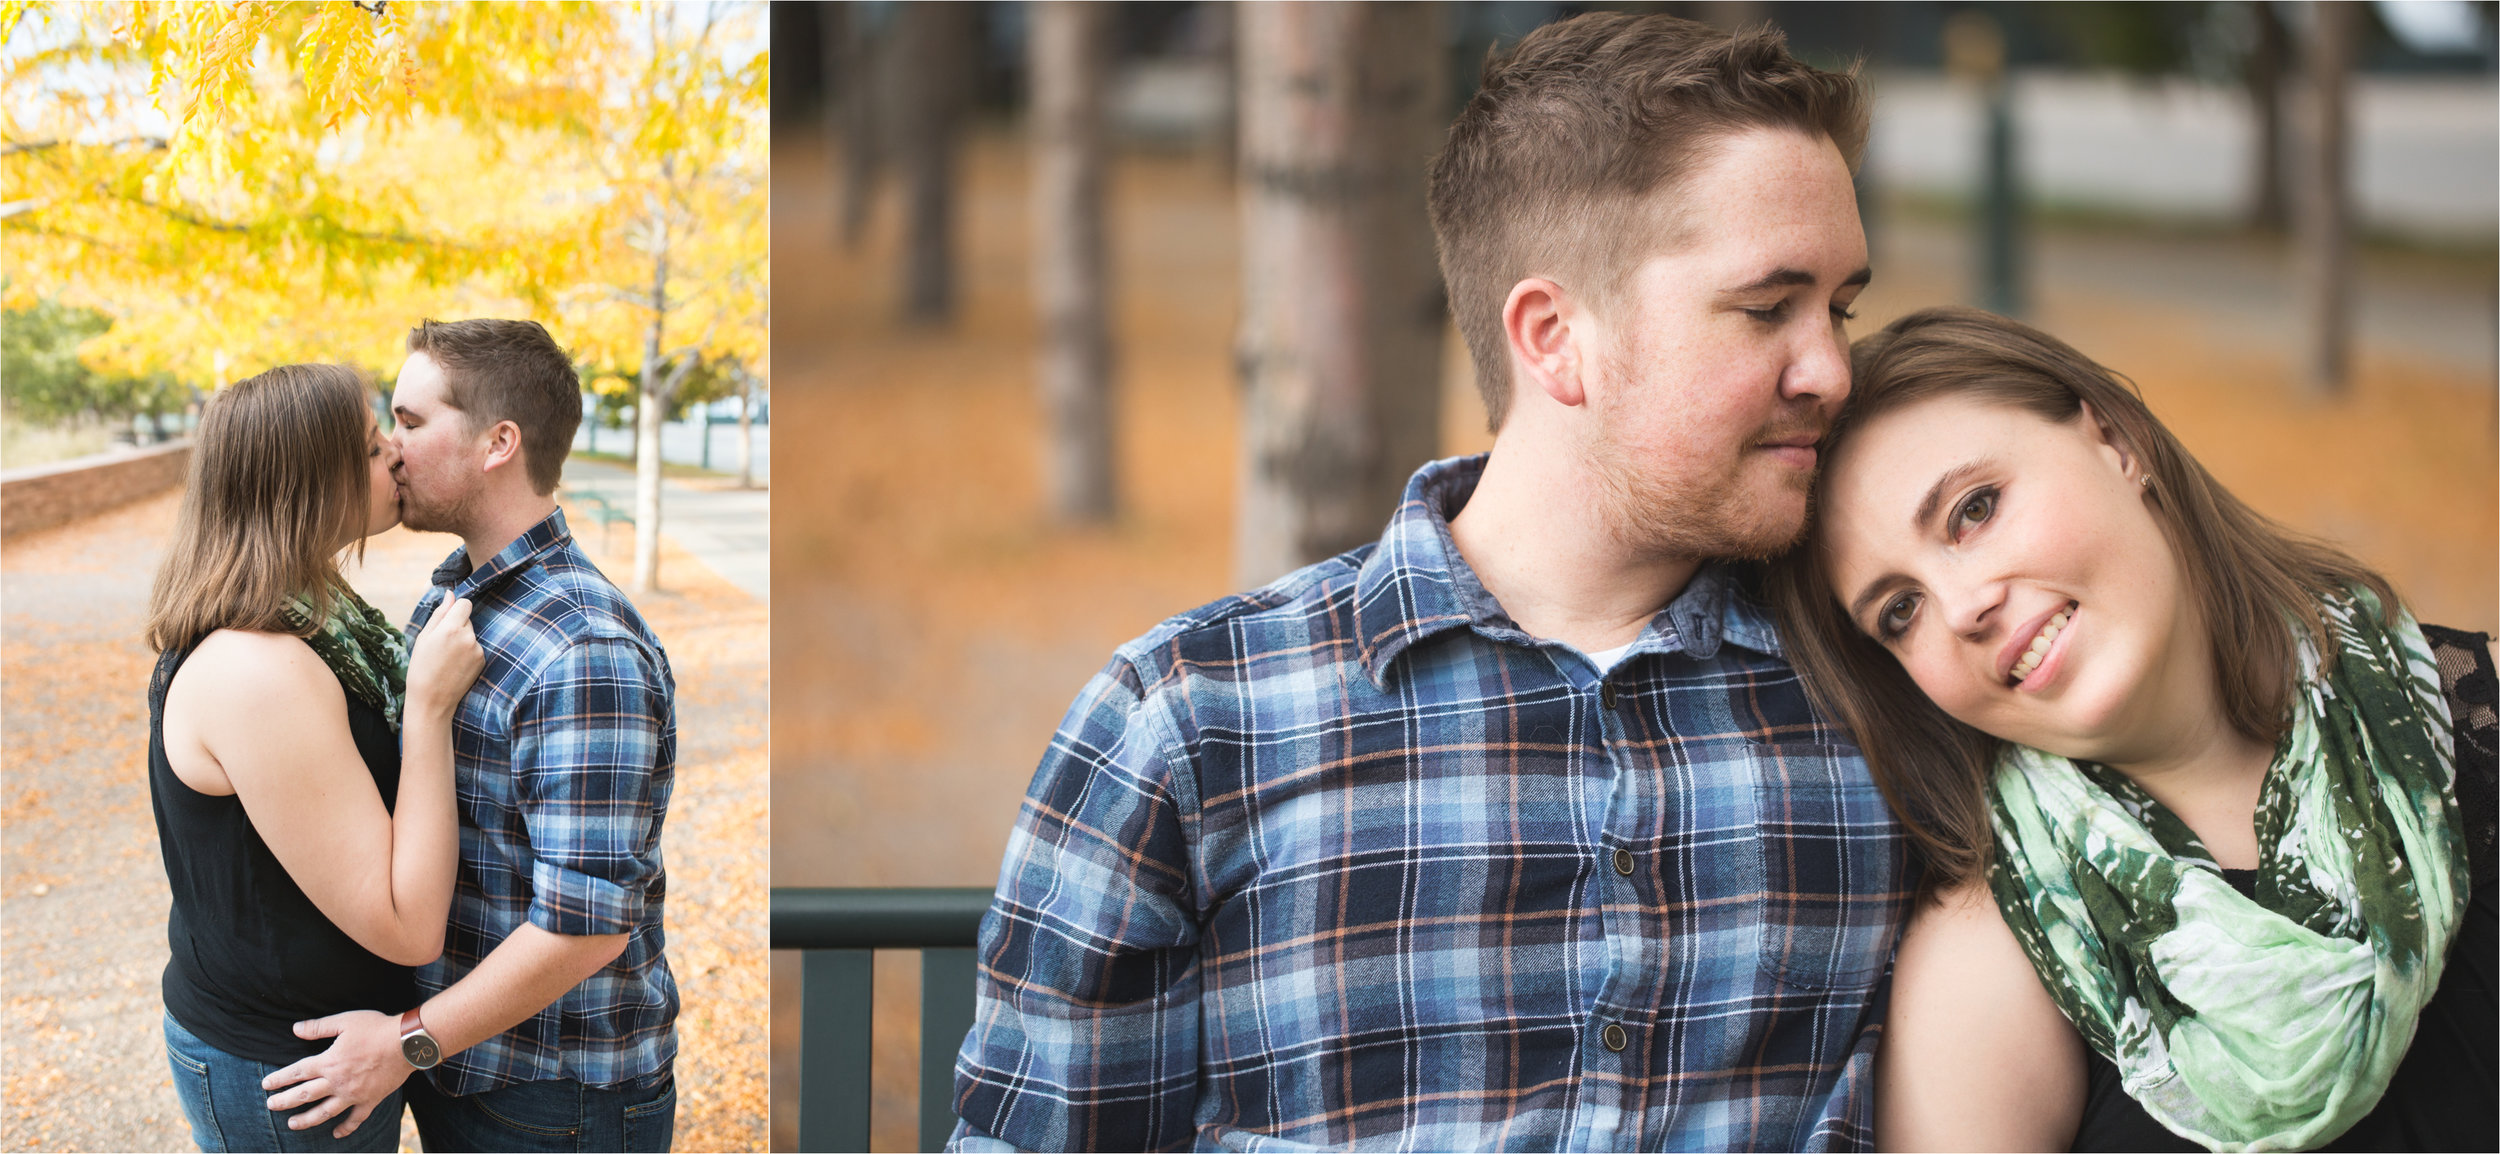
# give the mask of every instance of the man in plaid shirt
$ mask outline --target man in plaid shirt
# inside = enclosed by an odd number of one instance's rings
[[[1489,456],[1430,463],[1414,476],[1380,540],[1168,621],[1121,649],[1080,694],[1043,759],[1013,831],[981,939],[977,1020],[956,1062],[957,1149],[1830,1149],[1868,1146],[1880,983],[1910,894],[1904,844],[1856,749],[1809,705],[1742,565],[1799,537],[1821,436],[1849,388],[1843,320],[1870,275],[1851,182],[1867,123],[1856,81],[1798,64],[1772,32],[1729,35],[1669,17],[1603,13],[1544,27],[1492,66],[1434,166],[1431,208],[1452,303],[1497,435]]]
[[[337,1037],[330,1050],[271,1076],[272,1110],[324,1103],[304,1116],[319,1121],[345,1111],[338,1128],[399,1123],[364,1115],[417,1069],[406,1096],[428,1150],[668,1150],[673,1133],[676,988],[664,954],[661,838],[676,758],[672,673],[660,644],[628,601],[577,549],[552,494],[581,415],[579,383],[566,353],[535,322],[481,319],[418,325],[393,394],[403,524],[459,534],[465,543],[438,568],[409,628],[414,632],[449,598],[468,597],[486,665],[461,706],[454,734],[463,855],[442,958],[418,970],[421,1005],[342,1014],[297,1026],[301,1037]]]

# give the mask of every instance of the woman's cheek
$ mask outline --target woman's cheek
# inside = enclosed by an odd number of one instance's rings
[[[1950,655],[1923,649],[1915,649],[1904,657],[1905,668],[1916,686],[1940,708],[1958,720],[1967,720],[1967,707],[1976,695],[1968,672],[1949,660]]]

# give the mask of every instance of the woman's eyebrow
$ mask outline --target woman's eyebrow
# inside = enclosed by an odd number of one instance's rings
[[[1932,521],[1949,489],[1956,487],[1971,476],[1991,468],[1994,461],[1982,459],[1963,463],[1944,472],[1925,493],[1916,509],[1912,523],[1912,529],[1923,531]]]
[[[1848,606],[1848,616],[1853,624],[1859,623],[1870,605],[1907,580],[1904,576],[1896,572],[1886,574],[1870,582]]]

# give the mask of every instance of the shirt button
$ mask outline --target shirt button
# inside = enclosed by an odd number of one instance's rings
[[[1631,851],[1625,848],[1616,848],[1613,852],[1612,858],[1615,871],[1622,875],[1629,876],[1635,871],[1635,858]]]
[[[1601,696],[1603,707],[1609,711],[1617,708],[1619,697],[1616,684],[1609,680],[1601,684]]]
[[[1603,1028],[1600,1035],[1604,1045],[1609,1051],[1622,1052],[1628,1044],[1627,1032],[1618,1024],[1610,1023]]]

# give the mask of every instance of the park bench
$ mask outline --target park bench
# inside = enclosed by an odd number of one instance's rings
[[[870,1125],[874,950],[919,950],[922,964],[919,1149],[940,1150],[956,1122],[952,1107],[954,1058],[973,1021],[978,925],[993,893],[987,888],[774,888],[770,892],[770,948],[802,951],[798,1150],[806,1151],[867,1150]]]
[[[602,551],[613,553],[612,532],[614,524],[622,522],[630,526],[635,523],[632,513],[616,506],[599,490],[586,488],[574,489],[567,488],[566,494],[576,502],[587,516],[599,522],[603,530]]]

